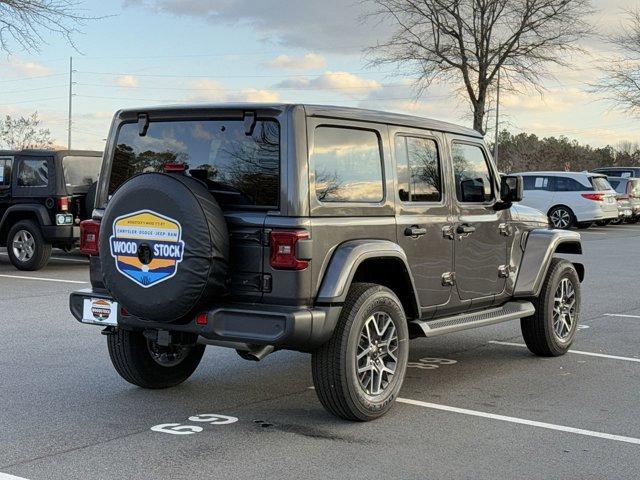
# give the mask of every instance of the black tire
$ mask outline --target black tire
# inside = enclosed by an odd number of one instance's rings
[[[575,216],[573,212],[570,208],[563,205],[557,205],[552,208],[548,213],[548,217],[551,224],[554,228],[563,229],[569,229],[576,223]],[[556,219],[564,219],[561,221]]]
[[[631,217],[626,220],[626,223],[631,224],[637,224],[640,219],[640,217]]]
[[[532,316],[521,319],[521,329],[526,344],[530,351],[539,356],[550,357],[563,355],[568,351],[575,337],[579,321],[581,296],[579,276],[573,264],[566,260],[554,258],[549,267],[540,295],[532,300],[537,312]],[[573,285],[575,304],[570,328],[566,328],[566,337],[562,338],[554,331],[554,318],[555,296],[560,284],[565,278]]]
[[[17,269],[25,271],[34,271],[42,269],[48,262],[50,258],[52,250],[52,245],[45,240],[37,223],[31,220],[23,220],[18,222],[9,230],[7,238],[7,251],[10,261]],[[13,246],[15,242],[23,238],[23,232],[27,232],[28,243],[32,243],[32,247],[33,252],[29,257],[22,260],[15,254]],[[19,242],[24,245],[26,242]]]
[[[576,223],[576,228],[579,229],[586,229],[590,228],[593,224],[595,222],[580,222]]]
[[[379,285],[367,283],[355,283],[350,289],[332,338],[312,354],[312,374],[316,392],[321,403],[329,412],[341,418],[356,421],[369,421],[384,415],[392,406],[399,393],[405,375],[408,357],[408,329],[406,317],[401,302],[395,294],[387,288]],[[376,388],[371,388],[369,393],[358,378],[356,357],[364,338],[362,332],[370,318],[376,313],[381,314],[379,322],[386,324],[388,315],[396,329],[397,341],[392,343],[397,362],[385,363],[385,359],[391,359],[376,342],[375,349],[383,353],[379,362],[388,366],[395,364],[395,372],[391,378],[387,377],[387,385],[377,394],[373,394]],[[369,374],[368,385],[374,384],[374,374],[369,371],[361,373],[366,378]],[[369,354],[363,360],[369,365]]]
[[[141,332],[118,329],[107,337],[108,350],[113,365],[120,376],[129,383],[147,389],[159,389],[173,387],[183,382],[190,377],[199,365],[205,349],[205,345],[196,345],[187,347],[183,357],[178,363],[168,366],[162,365],[152,357],[150,344],[155,348],[162,348],[150,343]]]
[[[621,225],[623,223],[623,219],[622,218],[618,218],[616,219],[612,219],[610,222],[610,224],[615,225]]]
[[[605,220],[602,220],[596,221],[596,225],[601,226],[607,226],[611,224],[611,220],[609,219]]]

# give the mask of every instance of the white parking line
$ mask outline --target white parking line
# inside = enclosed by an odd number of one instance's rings
[[[79,259],[70,258],[56,257],[51,257],[52,260],[63,261],[79,263],[85,264],[89,264],[89,260]],[[8,256],[9,255],[5,252],[0,252],[0,255],[4,256]]]
[[[574,350],[569,350],[568,353],[597,357],[610,359],[615,360],[619,360],[640,363],[640,358],[625,357],[612,355],[589,352]],[[497,341],[489,341],[489,343],[494,344],[507,346],[522,347],[526,348],[525,344],[507,342]]]
[[[629,437],[588,430],[536,421],[472,410],[444,405],[403,398],[397,398],[397,402],[438,410],[491,419],[512,423],[525,425],[552,430],[599,438],[609,440],[640,445],[640,438]]]
[[[604,316],[615,317],[629,318],[633,318],[640,319],[640,315],[619,314],[613,314],[605,313]]]
[[[87,284],[90,282],[82,281],[68,280],[62,279],[48,278],[40,277],[24,276],[14,275],[0,274],[0,277],[7,278],[23,279],[30,280],[42,281],[57,282],[63,283],[82,284]]]
[[[28,480],[22,477],[19,477],[3,473],[0,472],[0,480]]]

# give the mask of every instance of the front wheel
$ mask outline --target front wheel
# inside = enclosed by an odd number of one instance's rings
[[[120,376],[128,382],[140,387],[150,389],[158,389],[176,386],[190,377],[200,363],[205,349],[205,345],[177,345],[161,346],[145,337],[142,332],[119,329],[107,336],[109,354],[113,365]]]
[[[367,283],[356,283],[351,287],[332,338],[312,354],[312,374],[316,392],[321,403],[331,413],[346,420],[367,421],[380,417],[390,409],[399,393],[405,374],[408,357],[408,330],[406,317],[401,303],[396,295],[386,287]]]
[[[526,344],[530,351],[539,356],[559,356],[565,354],[569,349],[574,339],[577,330],[580,312],[581,291],[579,278],[576,270],[572,263],[566,260],[553,258],[549,268],[540,295],[532,300],[536,309],[535,315],[521,319],[521,329]]]
[[[31,220],[23,220],[18,222],[9,230],[7,240],[7,252],[10,260],[14,267],[20,270],[27,271],[34,271],[42,269],[48,262],[50,258],[52,249],[52,245],[46,242],[37,223]]]

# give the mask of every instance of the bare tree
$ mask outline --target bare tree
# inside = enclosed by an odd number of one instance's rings
[[[408,74],[418,78],[417,87],[418,96],[436,80],[452,84],[463,91],[468,98],[473,112],[473,128],[484,134],[486,130],[485,118],[492,85],[501,70],[504,88],[515,89],[520,85],[532,85],[542,92],[540,85],[551,64],[564,65],[567,53],[579,49],[577,41],[592,31],[585,18],[592,12],[589,0],[365,0],[375,6],[374,15],[382,21],[390,20],[397,28],[390,38],[368,50],[373,65],[392,64],[408,68]]]
[[[620,50],[620,55],[607,61],[601,69],[603,77],[598,84],[594,85],[596,91],[603,93],[619,107],[632,115],[640,116],[640,11],[627,11],[626,16],[627,23],[621,27],[619,33],[612,35],[607,38],[610,44]]]
[[[12,150],[18,150],[32,148],[51,148],[53,143],[49,129],[41,128],[41,123],[36,111],[32,115],[15,119],[8,115],[0,123],[0,146]]]
[[[81,2],[74,0],[0,0],[0,50],[11,51],[11,42],[15,42],[20,48],[33,51],[39,49],[40,44],[45,43],[44,34],[55,34],[61,36],[73,46],[73,35],[79,32],[78,28],[91,17],[83,16],[80,9]]]

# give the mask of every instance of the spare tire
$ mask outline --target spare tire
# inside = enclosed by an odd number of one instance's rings
[[[109,201],[102,220],[99,248],[104,284],[113,296],[130,314],[145,320],[167,323],[189,320],[206,303],[225,293],[227,281],[229,238],[226,222],[220,207],[212,195],[200,181],[182,174],[145,173],[131,178],[120,187]]]

